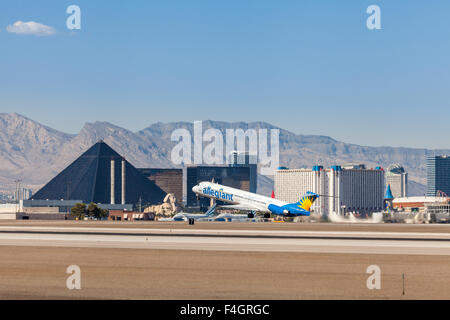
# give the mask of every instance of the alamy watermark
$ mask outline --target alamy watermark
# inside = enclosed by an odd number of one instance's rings
[[[72,30],[81,30],[81,8],[77,5],[73,4],[68,6],[65,13],[70,14],[66,21],[66,25],[67,29]],[[366,25],[369,30],[381,30],[381,10],[378,5],[372,4],[367,7],[366,12],[369,16],[366,21]]]
[[[377,265],[371,265],[367,267],[366,272],[367,274],[371,274],[368,278],[366,282],[366,285],[369,290],[377,289],[377,290],[381,289],[381,270],[379,266]]]
[[[378,5],[372,4],[367,7],[366,12],[369,16],[366,21],[366,25],[369,30],[381,30],[381,10]],[[65,13],[70,14],[66,21],[66,25],[67,29],[72,30],[76,29],[77,30],[81,30],[81,8],[77,5],[73,4],[68,6]]]
[[[71,275],[66,279],[66,285],[67,289],[72,290],[74,289],[79,290],[81,289],[81,270],[79,266],[77,265],[71,265],[67,267],[66,272],[66,273]]]
[[[71,5],[67,7],[66,12],[66,13],[71,15],[66,19],[66,25],[67,29],[72,30],[77,29],[75,30],[80,30],[81,28],[81,10],[79,6],[77,5]]]
[[[366,19],[366,25],[369,30],[380,30],[381,28],[381,10],[379,6],[377,5],[371,5],[367,8],[366,13],[371,15]]]
[[[193,125],[193,138],[189,130],[182,128],[174,130],[171,135],[171,142],[178,142],[171,152],[171,161],[176,165],[190,164],[203,165],[216,165],[231,164],[230,157],[233,152],[249,154],[247,158],[249,164],[258,164],[260,167],[260,173],[264,175],[273,175],[274,171],[279,165],[279,129],[270,129],[270,137],[268,129],[248,129],[245,131],[242,129],[225,129],[225,137],[221,130],[213,128],[209,128],[203,132],[203,125],[202,121],[195,121]],[[245,157],[237,157],[238,164],[245,164]],[[270,140],[270,149],[269,146],[268,140]]]

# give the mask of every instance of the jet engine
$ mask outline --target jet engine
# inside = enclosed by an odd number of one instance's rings
[[[289,210],[283,208],[279,206],[272,204],[271,203],[268,207],[268,208],[272,213],[280,215],[285,215],[289,214]]]

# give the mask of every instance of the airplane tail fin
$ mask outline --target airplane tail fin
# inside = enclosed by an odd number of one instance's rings
[[[214,215],[215,213],[216,208],[217,204],[215,202],[208,210],[205,214],[207,217],[210,217]]]
[[[319,196],[318,194],[311,192],[308,191],[304,196],[300,198],[301,199],[297,202],[297,206],[306,211],[310,211],[310,209],[314,202]]]

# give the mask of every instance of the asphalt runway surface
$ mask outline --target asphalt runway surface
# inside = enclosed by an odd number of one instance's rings
[[[38,220],[0,220],[0,226],[36,227],[41,226],[46,227],[72,227],[105,228],[119,228],[133,229],[137,228],[154,229],[162,228],[167,229],[186,229],[186,228],[198,230],[218,229],[225,230],[269,230],[292,231],[348,231],[353,232],[357,231],[388,232],[415,232],[438,233],[450,233],[450,224],[368,224],[346,223],[276,223],[272,222],[262,223],[234,222],[197,222],[192,227],[186,222],[174,222],[130,221],[124,222],[112,221],[90,221],[56,220],[52,221]]]
[[[66,222],[21,222],[0,222],[0,298],[37,299],[61,298],[66,299],[245,299],[373,299],[417,299],[450,299],[450,225],[370,225],[294,224],[258,223],[197,223],[192,227],[186,223]],[[80,266],[84,278],[82,290],[65,289],[66,267],[74,264]],[[370,290],[366,288],[367,267],[374,264],[380,266],[383,275],[382,290]],[[402,274],[406,274],[407,290],[403,295]]]
[[[332,232],[310,231],[232,230],[158,229],[148,230],[144,229],[108,228],[42,227],[10,227],[0,226],[0,245],[74,247],[148,249],[199,250],[222,251],[295,252],[398,254],[443,255],[450,255],[450,234],[442,233],[426,234],[428,233],[392,232],[384,234],[380,232],[352,232],[336,231]]]

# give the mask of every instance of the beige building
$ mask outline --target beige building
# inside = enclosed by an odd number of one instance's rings
[[[347,166],[335,166],[325,169],[321,166],[315,166],[311,169],[280,169],[275,172],[275,198],[292,203],[298,201],[300,197],[308,191],[312,191],[321,195],[312,207],[312,212],[317,212],[321,214],[327,215],[332,212],[340,214],[346,212],[350,212],[369,213],[383,210],[384,186],[384,172],[381,168],[371,169],[366,169],[364,165],[351,165]]]
[[[400,198],[408,196],[408,175],[400,164],[393,164],[388,167],[385,177],[386,181],[386,189],[389,184],[391,187],[391,191],[394,198]]]

